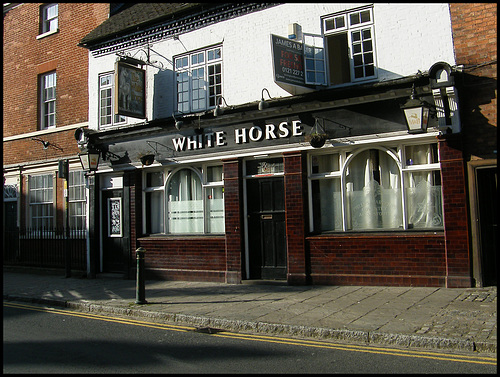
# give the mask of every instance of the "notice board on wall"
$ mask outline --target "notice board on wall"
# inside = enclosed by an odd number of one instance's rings
[[[274,72],[274,80],[281,83],[302,86],[306,86],[305,81],[303,43],[271,34],[271,38]]]

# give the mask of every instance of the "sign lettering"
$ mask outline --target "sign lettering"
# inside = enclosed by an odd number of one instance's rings
[[[233,139],[235,144],[245,144],[267,140],[272,140],[291,137],[299,137],[304,135],[304,128],[300,120],[294,120],[290,123],[285,121],[276,126],[275,124],[267,124],[263,127],[255,125],[251,127],[235,128],[233,134]],[[199,135],[195,135],[173,138],[172,143],[174,150],[178,152],[226,146],[228,136],[226,131],[213,131]]]

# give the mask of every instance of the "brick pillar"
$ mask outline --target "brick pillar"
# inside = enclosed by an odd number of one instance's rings
[[[225,229],[226,241],[225,245],[226,259],[226,276],[225,281],[232,284],[241,283],[242,277],[242,253],[244,249],[242,226],[243,200],[241,159],[232,159],[223,161],[224,165],[223,169],[224,173],[224,195],[225,217]]]
[[[305,245],[306,223],[306,198],[305,194],[306,190],[306,184],[304,176],[306,155],[299,152],[292,152],[288,153],[284,153],[284,168],[285,174],[284,178],[285,194],[286,229],[287,241],[287,280],[289,285],[303,285],[308,283],[308,272]]]
[[[446,270],[446,287],[450,288],[467,287],[471,287],[470,260],[469,256],[468,223],[467,204],[465,191],[466,187],[464,169],[464,163],[461,145],[461,135],[450,135],[439,138],[439,146],[441,162],[441,168],[444,212],[445,248]]]

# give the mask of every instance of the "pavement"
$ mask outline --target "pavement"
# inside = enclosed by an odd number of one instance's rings
[[[17,301],[64,307],[76,310],[114,316],[127,316],[149,320],[193,326],[199,329],[255,333],[401,347],[435,349],[470,352],[497,353],[497,287],[473,288],[355,286],[290,286],[285,283],[271,282],[232,284],[204,282],[146,280],[145,285],[145,304],[136,304],[137,292],[136,281],[123,279],[114,275],[98,275],[96,279],[73,277],[69,278],[56,274],[10,271],[4,268],[3,281],[3,301]]]

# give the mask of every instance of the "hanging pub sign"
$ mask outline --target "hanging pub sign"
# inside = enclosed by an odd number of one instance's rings
[[[306,86],[305,81],[303,50],[303,44],[296,41],[271,34],[271,40],[273,56],[274,76],[275,83],[276,82],[293,85]]]
[[[128,116],[141,119],[145,118],[145,72],[144,70],[123,62],[115,62],[115,114],[119,115]]]

